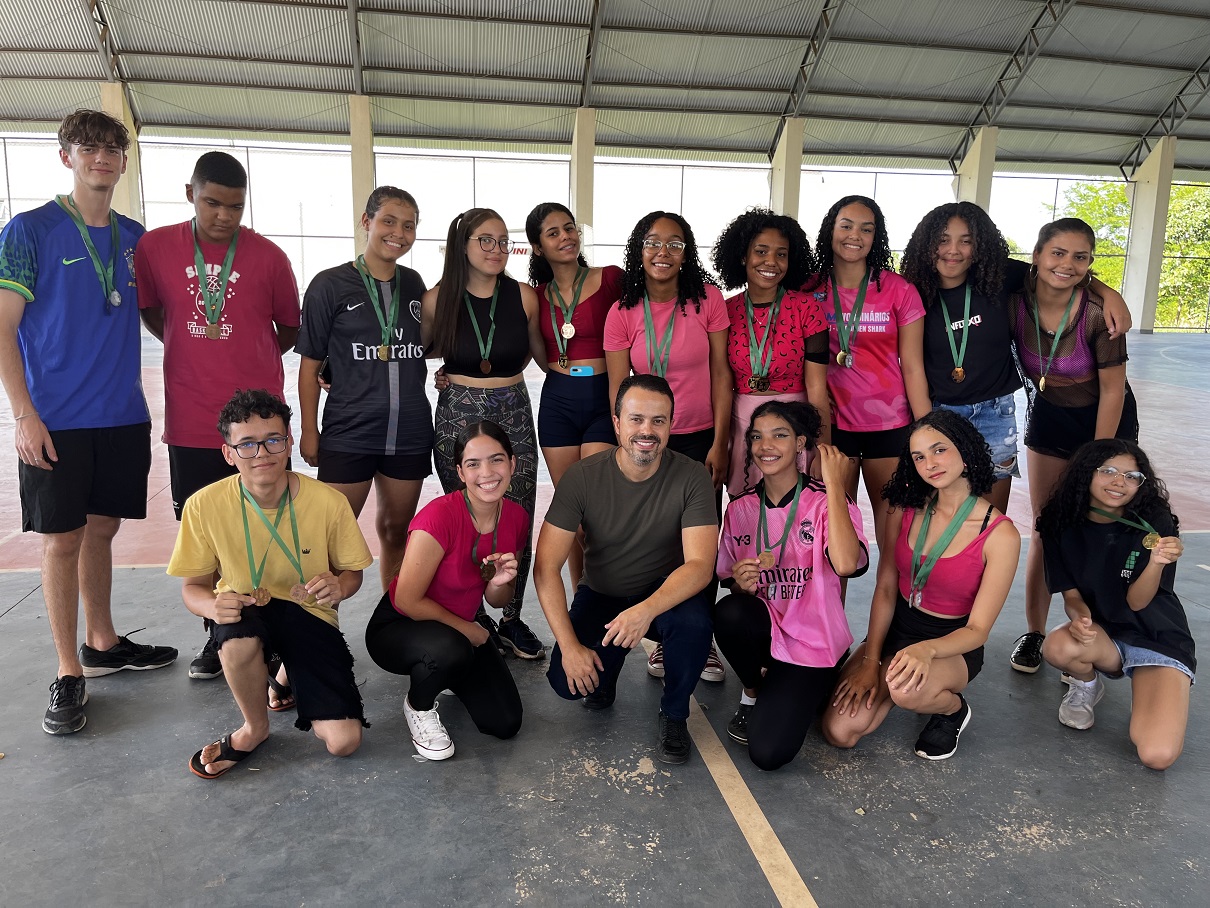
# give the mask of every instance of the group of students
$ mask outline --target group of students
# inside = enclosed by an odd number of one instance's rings
[[[689,759],[688,700],[698,679],[722,680],[721,649],[745,688],[727,731],[763,769],[793,760],[817,716],[827,741],[850,748],[898,705],[929,717],[914,750],[928,760],[951,757],[972,712],[962,693],[983,665],[983,646],[1015,576],[1021,538],[1004,513],[1017,462],[1015,390],[1027,387],[1026,441],[1036,528],[1026,568],[1028,630],[1013,647],[1012,667],[1031,673],[1045,660],[1065,671],[1061,722],[1090,728],[1103,674],[1133,679],[1132,737],[1145,764],[1164,769],[1181,753],[1195,651],[1172,581],[1182,547],[1165,489],[1138,445],[1134,399],[1125,378],[1127,313],[1122,298],[1090,275],[1096,237],[1087,223],[1066,217],[1043,227],[1030,266],[1014,262],[990,217],[970,202],[938,206],[917,227],[895,274],[882,212],[872,199],[848,195],[828,210],[813,248],[796,220],[757,208],[739,215],[720,236],[711,257],[728,299],[702,266],[691,226],[675,212],[650,212],[630,232],[623,268],[588,266],[572,212],[558,203],[539,204],[528,217],[529,284],[508,277],[509,231],[496,211],[474,207],[450,223],[442,279],[433,289],[399,261],[414,244],[420,207],[407,191],[379,186],[364,208],[365,254],[314,277],[300,306],[284,253],[240,223],[247,180],[228,154],[203,154],[186,191],[197,218],[149,233],[108,210],[129,140],[120,122],[84,110],[63,121],[60,157],[76,176],[74,193],[9,223],[0,242],[0,370],[17,422],[24,528],[44,534],[44,585],[60,665],[43,728],[58,735],[84,726],[85,676],[169,665],[177,651],[137,644],[113,632],[105,561],[119,518],[144,516],[151,430],[138,376],[138,305],[148,329],[165,343],[165,432],[180,530],[168,572],[184,578],[184,604],[211,628],[191,677],[226,676],[245,724],[192,757],[191,771],[212,780],[248,757],[268,734],[267,710],[294,709],[336,755],[354,752],[365,718],[336,614],[372,561],[355,519],[374,488],[383,594],[365,632],[368,652],[380,667],[412,679],[402,707],[417,751],[433,760],[454,754],[436,699],[449,688],[482,732],[507,739],[521,728],[522,704],[502,653],[540,660],[546,648],[519,615],[532,560],[537,597],[556,640],[547,675],[555,692],[597,710],[611,706],[625,654],[649,637],[648,673],[664,679],[656,754],[668,763]],[[859,474],[870,496],[880,557],[867,637],[856,649],[844,610],[845,578],[865,572],[869,556],[855,499]],[[300,451],[319,481],[291,472],[292,437],[280,355],[299,351]],[[556,490],[536,546],[531,545],[540,446]],[[545,372],[536,426],[522,371],[532,357]],[[1045,635],[1050,594],[1058,592],[1071,621]],[[427,358],[441,358],[435,419],[426,400]],[[434,462],[445,493],[416,512]],[[85,602],[86,644],[75,654],[77,597]],[[67,267],[92,258],[96,275]]]

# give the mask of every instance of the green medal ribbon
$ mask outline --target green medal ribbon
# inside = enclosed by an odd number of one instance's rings
[[[971,494],[960,506],[940,537],[925,556],[924,547],[936,503],[935,499],[926,507],[912,554],[911,565],[912,573],[909,604],[918,607],[922,592],[936,563],[957,534],[963,523],[971,513],[978,499]]]
[[[385,347],[390,345],[399,310],[401,282],[398,278],[398,266],[396,266],[396,273],[389,312],[384,313],[379,292],[378,281],[369,273],[363,256],[357,256],[356,266],[368,295],[370,303],[381,327],[381,344]]]
[[[857,332],[872,271],[867,267],[857,293],[853,308],[847,319],[843,314],[841,302],[834,276],[831,279],[831,292],[834,308],[837,332],[840,348],[840,352],[847,360],[851,355],[851,348],[854,337]],[[848,365],[849,360],[841,365]]]
[[[479,569],[482,563],[477,552],[478,546],[483,534],[478,532],[476,527],[476,534],[470,550],[470,561],[475,568]],[[503,498],[498,506],[495,526],[492,533],[492,548],[490,554],[497,552],[499,525]],[[467,492],[464,488],[462,494],[473,528],[475,527],[475,516]]]
[[[674,328],[676,312],[672,312],[662,338],[657,344],[654,322],[649,299],[644,294],[643,303],[646,339],[650,372],[661,377],[666,377],[667,368]]]
[[[247,513],[247,504],[251,504],[255,512],[269,532],[272,539],[285,555],[298,575],[300,584],[305,582],[301,561],[301,549],[293,500],[289,493],[289,484],[287,475],[287,486],[278,505],[278,522],[280,522],[282,508],[288,507],[289,511],[294,547],[292,552],[278,532],[276,523],[271,523],[260,506],[241,481],[241,505],[243,524],[250,570],[254,588],[259,587],[267,558],[268,550],[258,569],[254,569],[249,523]]]
[[[790,506],[780,539],[777,545],[777,561],[784,553],[784,549],[791,530],[795,522],[803,484],[803,475],[799,473],[797,479],[792,503]],[[762,487],[760,498],[760,506],[757,533],[758,552],[772,551],[773,547],[768,537],[768,529],[766,513],[766,493]]]
[[[218,292],[211,292],[207,278],[206,266],[197,234],[197,221],[194,217],[191,230],[194,242],[195,268],[198,276],[199,286],[203,300],[207,322],[211,325],[218,325],[225,300],[228,283],[236,251],[239,230],[237,228],[230,241],[218,277]]]
[[[1073,290],[1051,343],[1050,351],[1042,368],[1038,387],[1039,391],[1044,391],[1047,377],[1061,337],[1065,330],[1074,304],[1082,289],[1078,287]],[[1036,294],[1030,294],[1030,300],[1033,304],[1037,349],[1040,365],[1042,356],[1042,345],[1040,321],[1041,317]]]
[[[482,362],[490,362],[490,355],[496,330],[496,324],[494,320],[501,280],[497,279],[493,292],[488,316],[490,327],[487,340],[485,345],[478,322],[473,309],[469,292],[464,292],[464,303],[472,324],[481,356]]]
[[[1096,507],[1089,507],[1092,512],[1145,533],[1142,543],[1143,547],[1149,550],[1155,548],[1161,537],[1157,530],[1143,518],[1139,517],[1137,522]]]
[[[971,296],[972,290],[969,280],[965,287],[964,311],[962,326],[961,347],[956,344],[952,327],[952,320],[943,295],[938,291],[938,295],[946,322],[946,335],[950,347],[954,365],[954,369],[951,375],[957,381],[965,377],[963,364],[968,342]]]
[[[111,234],[111,254],[108,263],[103,263],[90,235],[89,230],[73,198],[69,195],[58,195],[56,199],[57,204],[67,213],[79,232],[95,270],[103,291],[107,307],[121,305],[121,296],[116,287],[115,276],[120,250],[120,237],[118,220],[115,212],[111,209],[109,213],[109,222]]]
[[[749,344],[750,369],[753,378],[759,379],[767,377],[771,366],[772,348],[769,342],[774,333],[785,291],[779,284],[777,294],[770,310],[769,318],[762,340],[758,343],[756,337],[754,319],[754,306],[749,294],[746,290],[744,296]]]
[[[582,289],[591,269],[578,267],[574,284],[572,303],[569,308],[558,287],[557,282],[553,277],[547,288],[558,301],[558,308],[563,314],[564,326],[571,325],[575,311],[581,300]],[[567,346],[569,338],[563,334],[556,320],[556,303],[548,296],[551,323],[561,365],[565,365]]]

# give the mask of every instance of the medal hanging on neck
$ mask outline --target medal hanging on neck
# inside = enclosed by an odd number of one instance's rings
[[[221,327],[219,323],[226,298],[226,294],[236,250],[239,231],[235,231],[229,243],[217,280],[217,289],[212,292],[204,259],[197,233],[197,222],[195,217],[190,225],[194,244],[195,269],[207,323],[204,334],[208,339],[217,340],[221,338]]]
[[[751,376],[748,380],[748,390],[758,392],[767,392],[770,387],[769,371],[771,366],[772,352],[771,339],[774,333],[785,291],[779,284],[773,303],[769,310],[769,317],[762,339],[757,343],[755,327],[755,308],[748,291],[744,295],[746,319],[749,343],[749,355]]]
[[[492,369],[490,357],[496,330],[495,316],[501,281],[498,277],[493,290],[488,316],[490,326],[486,342],[484,341],[480,327],[472,305],[470,294],[464,291],[464,303],[475,334],[481,356],[480,371],[485,375],[489,375]]]
[[[58,195],[56,199],[57,204],[66,212],[76,227],[84,243],[86,251],[94,267],[103,292],[107,315],[112,307],[119,307],[122,303],[121,293],[116,289],[115,275],[120,251],[120,232],[116,213],[110,209],[109,221],[111,244],[111,252],[108,262],[102,262],[101,257],[92,239],[88,228],[73,198],[69,195]]]
[[[567,368],[569,360],[567,353],[568,341],[575,336],[576,330],[572,322],[575,311],[580,302],[583,287],[590,270],[579,266],[573,284],[573,299],[569,308],[558,287],[557,282],[553,277],[547,287],[551,321],[554,337],[558,351],[558,361],[560,368]],[[561,326],[556,323],[556,307],[563,314],[563,322]],[[557,299],[557,307],[553,297]]]
[[[1047,376],[1049,372],[1061,338],[1067,326],[1069,317],[1075,302],[1081,291],[1078,287],[1073,290],[1052,340],[1049,354],[1042,365],[1041,317],[1039,304],[1036,295],[1030,295],[1030,299],[1033,304],[1037,351],[1041,368],[1041,374],[1037,386],[1040,393],[1045,391]]]
[[[831,280],[831,292],[834,308],[836,327],[840,349],[836,357],[837,364],[848,369],[854,368],[854,358],[851,351],[858,329],[872,271],[867,267],[857,293],[853,308],[847,319],[844,314],[834,275]]]
[[[483,534],[478,531],[474,512],[470,503],[468,492],[464,489],[462,494],[473,527],[476,531],[475,538],[470,549],[470,559],[472,564],[478,571],[480,578],[486,583],[494,577],[497,571],[496,561],[478,558],[478,546]],[[489,554],[489,557],[497,552],[499,525],[503,498],[498,504],[492,536],[492,550]]]
[[[951,373],[951,379],[956,383],[962,383],[966,376],[963,364],[968,341],[968,335],[970,324],[971,286],[968,280],[965,286],[964,312],[961,328],[962,332],[960,348],[955,342],[953,324],[943,295],[939,291],[938,296],[946,322],[946,335],[951,351],[954,367]]]
[[[660,377],[666,377],[677,312],[675,306],[670,313],[668,322],[662,337],[657,341],[654,320],[649,299],[644,294],[643,303],[646,341],[648,356],[649,372]]]
[[[396,325],[399,310],[401,281],[399,278],[397,265],[389,312],[384,313],[379,291],[379,282],[369,273],[363,256],[357,256],[356,266],[381,329],[381,344],[375,349],[379,360],[385,362],[389,360],[391,339]]]
[[[972,494],[961,504],[935,544],[929,549],[927,557],[923,551],[936,504],[935,498],[926,506],[912,554],[911,565],[911,583],[908,603],[911,608],[921,608],[923,590],[935,565],[972,511],[978,499]]]
[[[780,561],[791,530],[795,524],[803,483],[803,474],[798,473],[792,501],[787,514],[781,537],[776,547],[777,551],[775,556],[768,534],[767,513],[767,494],[762,484],[760,496],[760,504],[757,533],[757,543],[759,548],[758,563],[761,570],[770,570]]]
[[[250,594],[258,606],[266,605],[272,597],[268,589],[260,585],[264,572],[269,550],[273,548],[273,542],[268,546],[258,566],[255,562],[247,513],[247,502],[251,502],[256,512],[274,537],[280,540],[276,529],[288,507],[293,521],[294,515],[292,501],[290,497],[288,481],[277,508],[277,514],[273,524],[269,523],[263,511],[240,481],[241,507],[250,579],[253,588]],[[295,525],[295,537],[297,541],[297,529]],[[301,577],[301,567],[299,571]]]
[[[1089,507],[1092,512],[1145,533],[1141,543],[1144,548],[1150,551],[1157,546],[1161,538],[1157,530],[1140,516],[1137,521],[1131,520],[1121,515],[1116,515],[1110,512],[1094,507]]]

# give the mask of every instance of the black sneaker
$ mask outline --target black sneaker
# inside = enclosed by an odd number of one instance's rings
[[[612,683],[607,682],[599,673],[599,684],[595,691],[585,696],[581,701],[583,707],[594,711],[606,709],[613,705],[616,698],[616,686],[617,678],[615,677]]]
[[[65,735],[80,731],[86,723],[84,705],[89,701],[84,677],[72,676],[57,678],[49,687],[51,698],[42,725],[44,732],[54,735]]]
[[[92,648],[85,644],[81,645],[79,655],[84,677],[96,677],[111,674],[124,669],[135,670],[149,670],[165,667],[176,660],[179,651],[171,647],[144,645],[132,642],[125,636],[119,636],[117,644],[108,650],[100,651]]]
[[[1010,656],[1010,664],[1013,669],[1025,673],[1036,673],[1042,665],[1042,648],[1045,638],[1044,634],[1036,632],[1027,632],[1016,640]]]
[[[747,746],[748,742],[748,717],[754,705],[741,703],[727,726],[727,732],[732,739],[738,743]]]
[[[657,746],[657,757],[662,762],[670,764],[682,764],[688,761],[691,749],[690,738],[686,720],[670,718],[661,712],[659,716],[659,738]]]
[[[545,658],[547,652],[539,639],[521,619],[519,617],[512,619],[502,620],[498,626],[499,637],[512,651],[519,658],[530,660],[539,660]]]
[[[211,636],[189,666],[188,676],[192,679],[212,679],[223,675],[223,669],[214,639]]]
[[[920,734],[915,746],[916,754],[925,759],[937,761],[947,759],[953,755],[957,749],[959,736],[969,723],[972,712],[967,702],[960,694],[961,708],[952,715],[933,714]]]
[[[488,644],[494,646],[501,655],[505,655],[510,651],[509,647],[505,644],[500,636],[496,623],[484,610],[480,609],[474,620],[488,631],[489,637]]]

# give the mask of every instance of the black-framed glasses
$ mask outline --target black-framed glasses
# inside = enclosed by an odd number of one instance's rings
[[[262,445],[269,454],[280,454],[286,450],[288,443],[288,437],[274,435],[262,441],[249,441],[230,446],[240,459],[252,459],[259,455],[259,450]]]
[[[1146,475],[1139,471],[1120,471],[1114,467],[1110,466],[1102,466],[1097,468],[1097,472],[1105,476],[1107,480],[1111,481],[1120,475],[1127,483],[1136,487],[1140,486],[1146,481]]]
[[[654,239],[645,239],[642,243],[642,247],[656,253],[664,249],[666,249],[670,255],[679,255],[683,253],[687,244],[681,241],[675,241],[665,242]]]
[[[490,252],[498,248],[504,253],[508,253],[515,243],[507,238],[499,238],[488,235],[469,236],[467,240],[478,240],[481,249],[486,252]]]

